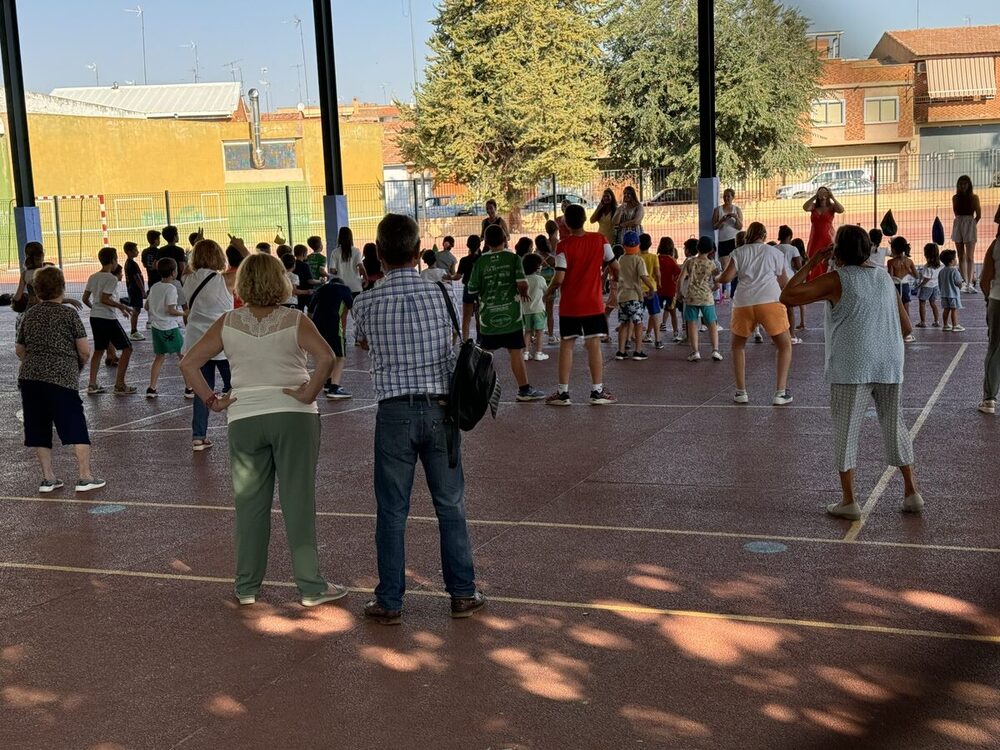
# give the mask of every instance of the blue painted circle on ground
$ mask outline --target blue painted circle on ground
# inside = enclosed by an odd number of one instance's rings
[[[770,554],[781,553],[787,551],[787,546],[778,542],[760,541],[755,541],[744,544],[744,549],[751,552],[759,554]]]
[[[120,512],[126,510],[126,506],[119,504],[106,504],[95,506],[88,511],[90,514],[99,515],[105,515]]]

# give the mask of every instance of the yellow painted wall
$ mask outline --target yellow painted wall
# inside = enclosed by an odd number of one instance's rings
[[[104,118],[33,114],[28,117],[36,193],[40,195],[159,193],[163,191],[216,191],[226,188],[222,141],[249,139],[249,125],[244,122],[213,122]],[[345,184],[374,184],[382,181],[382,128],[376,123],[341,123],[341,138]],[[262,138],[294,138],[298,140],[298,162],[305,186],[323,187],[323,153],[319,119],[263,122]],[[275,184],[263,169],[258,174],[260,183]]]

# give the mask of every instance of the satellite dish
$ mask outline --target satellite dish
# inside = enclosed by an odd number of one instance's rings
[[[300,113],[304,113],[306,108],[306,106],[303,102],[299,102],[297,105],[297,109]]]

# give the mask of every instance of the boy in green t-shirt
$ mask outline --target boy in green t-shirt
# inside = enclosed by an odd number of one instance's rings
[[[322,239],[318,236],[312,236],[307,239],[307,245],[312,252],[306,257],[305,261],[310,268],[314,280],[328,279],[329,275],[327,268],[327,260],[323,253],[323,244]]]
[[[528,286],[520,258],[513,253],[505,250],[506,234],[498,224],[486,228],[484,238],[488,252],[484,253],[475,264],[466,288],[467,293],[479,296],[480,314],[480,346],[489,351],[507,349],[510,356],[512,373],[519,387],[516,401],[533,401],[545,398],[544,391],[534,388],[529,384],[523,356],[524,340],[521,301],[527,299]]]

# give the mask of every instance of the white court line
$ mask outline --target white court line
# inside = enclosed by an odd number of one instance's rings
[[[162,412],[146,417],[100,430],[102,432],[114,432],[119,431],[123,428],[160,418],[160,417],[174,413],[190,410],[190,406],[184,406]]]
[[[890,466],[885,470],[862,507],[860,519],[852,523],[844,539],[848,542],[855,541],[898,468]],[[915,440],[948,383],[962,357],[968,348],[968,344],[962,344],[941,378],[937,386],[909,432],[911,440]]]

